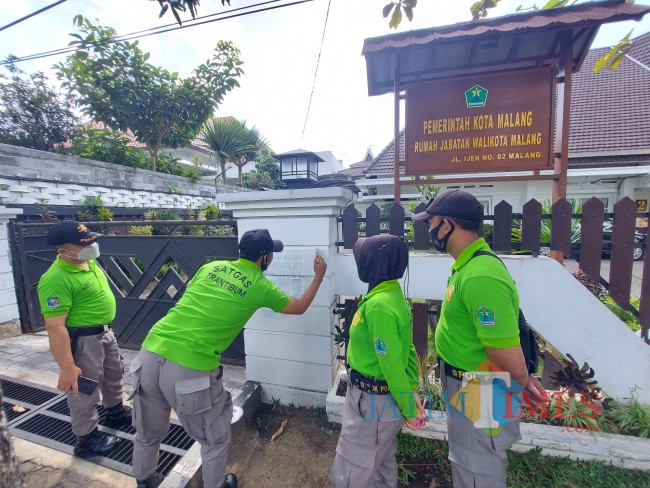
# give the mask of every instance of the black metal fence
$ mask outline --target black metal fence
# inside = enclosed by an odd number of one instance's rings
[[[232,220],[189,221],[146,221],[90,222],[86,224],[89,228],[106,234],[101,241],[101,257],[97,260],[106,273],[117,301],[117,314],[113,326],[120,345],[129,348],[138,348],[151,328],[182,296],[186,285],[199,267],[206,262],[217,259],[233,260],[238,257],[236,222]],[[11,222],[9,230],[14,274],[18,304],[23,332],[41,331],[44,326],[36,289],[39,279],[56,258],[56,252],[46,241],[47,231],[54,223],[27,224]],[[228,226],[236,231],[229,237],[218,237],[199,235],[173,235],[174,230],[181,228],[189,229],[189,234],[200,234],[191,230]],[[222,356],[241,363],[245,357],[243,334],[242,333]],[[128,235],[128,228],[157,225],[168,229],[167,235]]]

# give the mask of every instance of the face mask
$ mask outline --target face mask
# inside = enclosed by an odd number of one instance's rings
[[[268,261],[268,256],[264,256],[264,257],[261,263],[261,271],[263,272],[267,270],[268,268],[267,259]]]
[[[446,252],[447,248],[447,244],[449,239],[455,228],[453,222],[447,221],[450,225],[451,229],[442,239],[438,239],[438,234],[443,225],[445,221],[444,218],[437,226],[429,231],[430,237],[432,243],[434,248],[439,252]]]
[[[100,256],[100,252],[99,247],[97,243],[93,243],[87,246],[86,246],[78,252],[74,254],[76,254],[76,259],[82,261],[86,261],[95,259]]]

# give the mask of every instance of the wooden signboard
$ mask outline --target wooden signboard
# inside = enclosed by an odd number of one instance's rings
[[[406,108],[406,174],[411,175],[548,169],[553,167],[551,152],[555,96],[554,69],[547,68],[511,72],[471,75],[415,84],[407,87]]]

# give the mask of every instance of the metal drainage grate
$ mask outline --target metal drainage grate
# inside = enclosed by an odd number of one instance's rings
[[[21,407],[20,405],[16,405],[12,403],[3,401],[2,404],[2,410],[3,408],[8,423],[10,423],[17,418],[28,413],[31,409],[24,407],[23,406],[24,410],[22,411],[15,410],[14,407]]]
[[[73,453],[76,436],[72,433],[66,396],[62,394],[54,394],[50,399],[33,410],[16,415],[10,419],[10,430],[13,435],[69,454]],[[87,460],[127,474],[131,474],[131,467],[135,429],[129,425],[120,426],[118,430],[107,427],[105,421],[106,411],[101,405],[97,405],[100,429],[118,436],[120,440],[116,448],[105,457],[95,456]],[[172,423],[169,431],[161,443],[159,460],[157,471],[165,475],[169,473],[180,458],[184,455],[194,442],[180,425]],[[34,386],[21,384],[3,379],[3,388],[6,382],[12,391],[28,391],[32,394],[40,388]],[[3,400],[4,411],[12,412],[14,404]],[[41,391],[50,395],[49,391]],[[31,401],[37,397],[30,397]]]
[[[31,386],[18,382],[0,378],[0,386],[3,392],[3,397],[18,401],[18,402],[27,403],[34,406],[41,406],[61,394],[59,393],[55,393],[44,389]]]

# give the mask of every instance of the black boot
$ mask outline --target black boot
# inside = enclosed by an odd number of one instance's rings
[[[132,411],[131,407],[124,405],[120,403],[115,406],[106,409],[106,415],[105,422],[107,426],[112,428],[116,428],[123,425],[131,425],[132,419]]]
[[[84,436],[77,436],[76,443],[74,449],[74,455],[81,457],[87,457],[97,455],[105,455],[115,448],[119,441],[118,437],[102,432],[101,433],[96,427],[92,432]]]
[[[223,484],[222,488],[237,488],[237,484],[238,480],[236,475],[232,473],[228,473],[225,478],[224,484]]]
[[[155,472],[146,479],[144,480],[137,480],[136,488],[156,488],[163,482],[165,477],[162,474]]]

